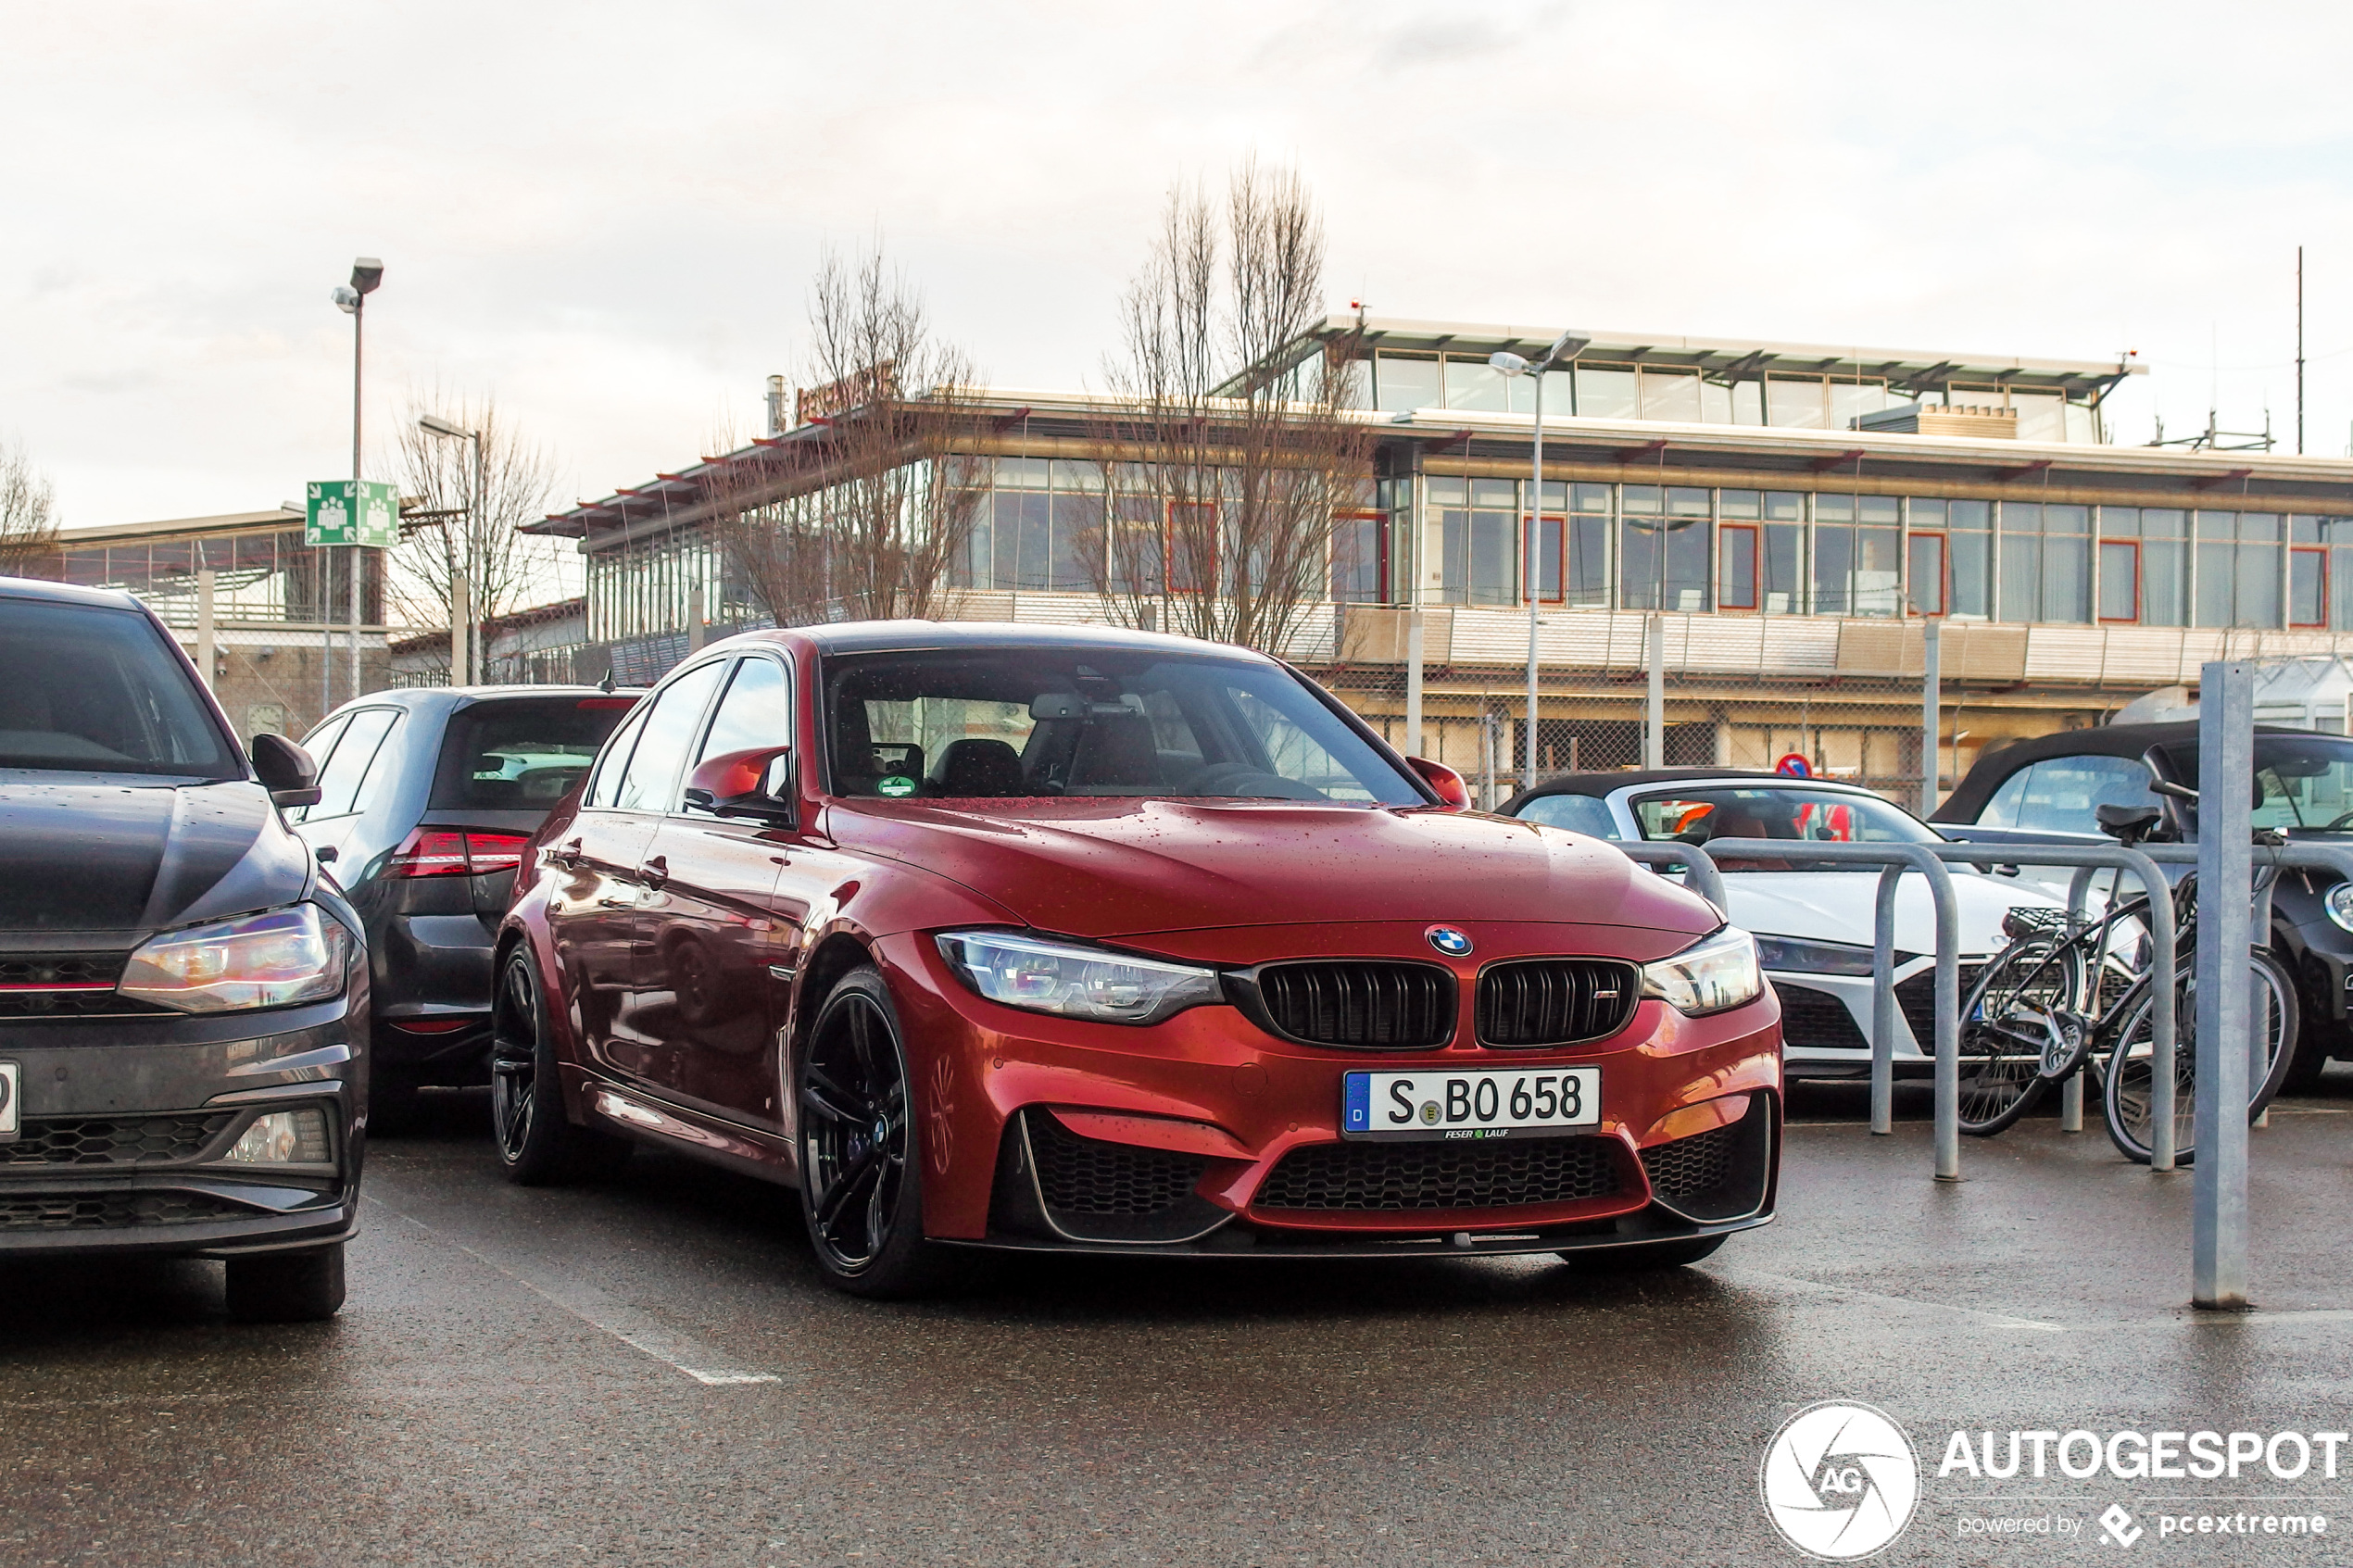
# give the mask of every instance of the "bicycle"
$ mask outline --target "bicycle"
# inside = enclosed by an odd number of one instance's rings
[[[2120,872],[2111,877],[2109,903],[2102,918],[2069,923],[2064,913],[2045,909],[2013,909],[2003,923],[2010,941],[1985,967],[1960,1011],[1961,1131],[1979,1136],[1995,1135],[2031,1110],[2049,1086],[2097,1067],[2103,1117],[2111,1142],[2128,1158],[2144,1164],[2153,1159],[2155,993],[2147,963],[2146,894],[2119,901]],[[2171,892],[2176,913],[2175,1160],[2185,1165],[2195,1159],[2196,880],[2193,874]],[[2250,947],[2249,970],[2260,986],[2258,1025],[2266,1055],[2248,1098],[2250,1121],[2270,1105],[2293,1060],[2298,1019],[2295,987],[2284,967],[2263,947]],[[2102,806],[2095,812],[2103,831],[2128,847],[2145,837],[2160,818],[2156,809]]]

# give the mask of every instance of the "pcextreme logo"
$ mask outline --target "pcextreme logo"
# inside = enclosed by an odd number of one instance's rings
[[[1766,1512],[1784,1539],[1801,1553],[1824,1561],[1852,1561],[1870,1556],[1895,1540],[1909,1524],[1919,1495],[1919,1468],[1916,1451],[1901,1427],[1877,1408],[1853,1402],[1823,1401],[1801,1411],[1785,1422],[1768,1445],[1758,1481]]]

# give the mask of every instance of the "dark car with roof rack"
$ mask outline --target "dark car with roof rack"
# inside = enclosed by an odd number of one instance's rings
[[[584,775],[604,741],[636,701],[636,694],[585,685],[392,689],[366,695],[330,714],[305,739],[319,764],[321,800],[287,814],[359,912],[368,939],[376,1053],[370,1123],[379,1135],[402,1130],[415,1115],[421,1088],[486,1084],[495,932],[510,900],[521,851],[534,832]]]

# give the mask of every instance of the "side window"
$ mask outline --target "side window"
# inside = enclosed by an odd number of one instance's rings
[[[351,814],[356,809],[360,787],[383,741],[401,714],[395,709],[364,709],[354,714],[320,776],[321,800],[307,810],[305,822],[314,822]]]
[[[719,704],[705,740],[695,755],[698,762],[741,751],[768,750],[791,746],[793,727],[787,679],[782,668],[772,659],[757,656],[742,659]]]
[[[615,804],[623,772],[644,722],[648,709],[641,704],[627,719],[603,749],[596,765],[596,771],[583,801],[584,807],[610,809]]]
[[[336,716],[313,731],[301,743],[322,773],[331,760],[336,744],[349,724],[350,715]],[[317,806],[294,809],[287,813],[289,820],[298,823],[307,821],[313,815],[323,815]]]
[[[1583,795],[1562,794],[1541,797],[1526,804],[1518,814],[1522,819],[1599,838],[1617,838],[1618,833],[1605,801]]]
[[[660,812],[669,810],[675,802],[682,769],[698,732],[711,692],[729,665],[724,659],[692,669],[649,700],[652,705],[621,781],[615,805],[618,809]]]
[[[2087,834],[2097,832],[2095,809],[2103,803],[2149,807],[2158,801],[2148,787],[2152,776],[2145,764],[2135,759],[2097,756],[2050,758],[2030,765],[2003,783],[1980,814],[1980,824],[2033,831]]]

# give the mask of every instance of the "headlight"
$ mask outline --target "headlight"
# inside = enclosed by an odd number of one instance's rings
[[[1849,975],[1868,975],[1873,973],[1873,950],[1846,944],[1796,940],[1759,935],[1754,937],[1758,963],[1766,970]],[[1898,955],[1899,963],[1910,955]]]
[[[342,990],[354,940],[346,927],[307,902],[258,915],[158,935],[133,953],[118,987],[122,995],[192,1013],[274,1007],[336,997]]]
[[[1723,1010],[1749,1002],[1760,995],[1764,985],[1755,940],[1744,931],[1726,926],[1674,956],[1642,967],[1642,994],[1664,1000],[1686,1015],[1697,1016]]]
[[[2340,882],[2328,889],[2323,899],[2325,912],[2334,923],[2349,932],[2353,932],[2353,883]]]
[[[250,1164],[301,1163],[325,1163],[332,1159],[325,1117],[317,1108],[264,1114],[254,1122],[222,1157],[229,1161]]]
[[[987,932],[941,934],[937,939],[940,952],[959,976],[979,995],[1008,1006],[1084,1019],[1139,1025],[1158,1022],[1190,1007],[1225,1000],[1216,971],[1138,958],[1088,947]]]

